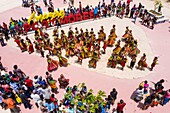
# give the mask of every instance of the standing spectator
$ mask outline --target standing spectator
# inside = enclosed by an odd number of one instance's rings
[[[160,92],[164,89],[163,85],[162,85],[165,81],[166,80],[162,79],[156,83],[155,86],[155,90],[156,92]]]
[[[71,6],[74,6],[74,0],[70,0]]]
[[[39,108],[41,106],[42,102],[42,101],[39,94],[37,94],[35,90],[34,90],[31,95],[31,97],[35,103],[36,107]]]
[[[17,86],[16,82],[12,81],[11,80],[10,85],[14,91],[18,93],[18,84]]]
[[[114,87],[110,93],[111,98],[112,96],[112,106],[117,98],[117,95],[118,93]]]
[[[6,105],[7,103],[8,108],[10,109],[11,113],[20,113],[20,111],[15,102],[12,98],[7,98],[7,96],[5,95],[3,95],[3,101]]]
[[[96,19],[98,12],[98,7],[95,7],[94,12],[94,19]]]
[[[143,109],[144,110],[148,109],[148,107],[152,104],[153,96],[154,95],[149,95],[149,96],[145,98]]]
[[[115,0],[111,0],[111,5],[113,5],[114,1]]]
[[[117,109],[116,107],[117,113],[123,113],[123,108],[125,107],[126,103],[121,99],[119,103],[117,105]]]
[[[42,90],[43,98],[46,100],[50,100],[51,93],[49,88],[47,87],[49,86],[45,87],[47,86],[43,86],[41,92]]]
[[[49,100],[46,100],[44,106],[43,104],[44,108],[46,108],[48,111],[48,113],[54,113],[55,109],[55,107],[54,103]]]
[[[149,85],[147,80],[145,80],[144,83],[144,94],[147,94],[148,93],[148,89]]]
[[[65,0],[63,0],[63,3],[66,4],[68,2]]]
[[[50,76],[48,80],[46,77],[47,82],[51,88],[51,91],[55,93],[58,93],[57,89],[58,90],[56,83],[58,82],[51,77]]]
[[[29,91],[32,92],[34,89],[33,82],[30,78],[29,80],[29,76],[27,76],[25,82],[26,86],[27,86]]]
[[[20,94],[19,95],[23,104],[24,104],[24,106],[27,110],[27,108],[31,109],[32,108],[32,104],[31,106],[30,101],[26,95],[23,90],[20,90]]]
[[[139,2],[138,8],[139,12],[141,10],[142,6],[141,2],[140,4]]]
[[[45,7],[47,7],[48,6],[47,1],[48,0],[43,0]]]
[[[170,99],[170,89],[168,90],[167,90],[164,96],[163,105],[166,105],[167,101],[168,103]]]
[[[0,31],[0,42],[2,47],[5,46],[3,35],[2,31]]]
[[[20,78],[20,82],[25,80],[26,75],[25,74],[21,69],[19,69],[17,65],[14,65],[13,68],[14,68],[13,72],[16,76]]]
[[[134,18],[134,25],[136,23],[137,15],[135,14],[133,18]]]
[[[50,98],[50,101],[54,103],[55,107],[55,111],[58,111],[59,110],[58,106],[58,102],[57,97],[56,99],[54,94],[52,94]]]
[[[2,109],[5,109],[5,105],[3,101],[2,93],[0,91],[0,107],[1,105]]]
[[[1,61],[1,55],[0,57],[0,69],[4,69],[3,65]]]
[[[79,3],[79,8],[81,15],[83,11],[82,9],[82,5],[80,1]]]
[[[113,16],[114,16],[116,9],[116,5],[117,4],[113,3],[112,8],[112,12]]]
[[[131,0],[127,0],[127,4],[130,5]]]
[[[136,5],[135,5],[131,8],[130,17],[131,18],[135,17],[134,16],[135,11],[136,9]]]

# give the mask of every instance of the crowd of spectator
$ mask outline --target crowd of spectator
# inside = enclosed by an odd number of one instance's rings
[[[134,93],[134,95],[133,99],[138,103],[141,105],[141,109],[145,110],[149,108],[147,107],[154,107],[159,105],[159,104],[163,106],[167,104],[169,102],[170,98],[170,89],[165,89],[163,84],[166,82],[164,79],[161,79],[161,80],[155,83],[154,84],[154,88],[151,88],[147,80],[144,81],[140,83],[139,87],[138,87]]]
[[[1,58],[0,61],[0,105],[4,110],[9,109],[10,109],[11,113],[19,113],[21,112],[20,105],[23,104],[26,110],[27,109],[33,109],[35,106],[40,109],[42,113],[80,113],[84,112],[93,113],[95,112],[100,113],[108,113],[109,110],[114,103],[117,98],[118,93],[114,87],[112,91],[111,91],[109,95],[106,97],[106,93],[103,91],[98,91],[97,95],[94,95],[94,93],[92,89],[88,90],[85,84],[86,83],[77,84],[79,85],[74,85],[73,87],[69,86],[69,79],[66,79],[62,73],[58,79],[59,85],[59,89],[57,85],[57,80],[54,79],[52,75],[48,72],[45,73],[45,79],[41,76],[35,75],[32,80],[29,76],[28,76],[16,65],[13,66],[13,71],[8,72],[6,68],[2,65]],[[127,104],[122,100],[120,100],[120,101],[117,105],[116,109],[118,113],[122,113],[124,106]],[[55,97],[59,92],[60,87],[61,88],[66,90],[65,91],[63,99],[59,100],[59,99]]]

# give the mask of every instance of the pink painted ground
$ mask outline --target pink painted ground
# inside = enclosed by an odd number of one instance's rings
[[[149,75],[144,78],[135,79],[131,80],[123,79],[119,79],[98,73],[93,72],[80,68],[72,66],[70,66],[66,68],[60,68],[56,71],[52,73],[55,78],[59,78],[57,77],[62,73],[68,78],[72,81],[70,81],[71,85],[77,84],[81,82],[85,82],[88,87],[88,88],[92,88],[96,92],[101,89],[102,90],[106,91],[108,93],[114,86],[118,91],[118,99],[116,102],[120,99],[124,99],[127,104],[125,111],[125,113],[161,113],[159,112],[165,113],[169,113],[170,111],[170,103],[163,107],[159,105],[159,106],[154,108],[150,108],[146,111],[143,111],[138,108],[136,103],[130,99],[130,97],[133,92],[141,81],[146,80],[150,81],[150,86],[153,86],[152,81],[156,82],[162,78],[166,79],[167,81],[165,84],[165,89],[169,89],[170,87],[170,77],[169,75],[170,71],[169,66],[170,62],[169,58],[170,38],[170,31],[169,33],[170,27],[170,23],[167,23],[156,25],[154,30],[151,30],[137,23],[137,25],[141,27],[145,32],[148,38],[151,47],[152,47],[154,54],[159,56],[159,65],[157,65],[153,73]],[[16,64],[28,75],[32,77],[37,74],[45,76],[44,75],[47,66],[46,59],[44,59],[38,56],[30,55],[27,53],[21,53],[20,50],[12,48],[12,47],[7,46],[3,48],[1,46],[0,49],[0,56],[2,56],[2,61],[4,65],[10,69],[7,70],[11,70],[13,65]],[[3,19],[2,20],[4,21],[8,19],[9,19],[9,15],[5,14],[8,12],[11,16],[16,17],[20,17],[16,15],[12,15],[12,11],[10,10],[4,13],[0,14]],[[37,109],[30,110],[26,110],[22,108],[23,113],[27,113],[34,112],[39,113]],[[63,91],[61,90],[59,94],[57,95],[60,99],[62,97]],[[19,12],[19,9],[14,9]],[[0,112],[4,113],[3,112],[0,108]],[[23,16],[27,16],[25,13]],[[25,8],[22,12],[26,10]],[[3,17],[4,16],[8,16],[7,17]]]

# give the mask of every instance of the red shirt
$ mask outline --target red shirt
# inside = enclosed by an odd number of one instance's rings
[[[127,4],[129,5],[131,1],[132,0],[127,0]]]
[[[30,79],[26,79],[25,82],[27,87],[32,87],[33,85],[33,81]]]
[[[59,105],[58,104],[56,100],[56,98],[54,98],[50,97],[50,99],[55,105]]]
[[[123,109],[126,104],[127,103],[121,103],[123,104],[118,103],[117,107],[117,111],[121,112],[122,110],[123,112]]]

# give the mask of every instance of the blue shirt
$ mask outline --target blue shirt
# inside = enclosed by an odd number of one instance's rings
[[[95,7],[94,12],[95,16],[98,12],[98,8],[96,7]]]
[[[45,81],[38,81],[38,84],[43,85],[47,86],[45,85],[47,85]]]
[[[18,91],[18,87],[16,83],[10,83],[10,86],[16,91]]]
[[[74,109],[73,108],[71,109],[67,109],[67,113],[74,113]]]
[[[56,108],[55,107],[54,103],[50,103],[49,105],[49,103],[45,103],[44,106],[47,107],[48,111],[52,111]]]
[[[0,103],[4,102],[2,100],[2,96],[0,96]]]

